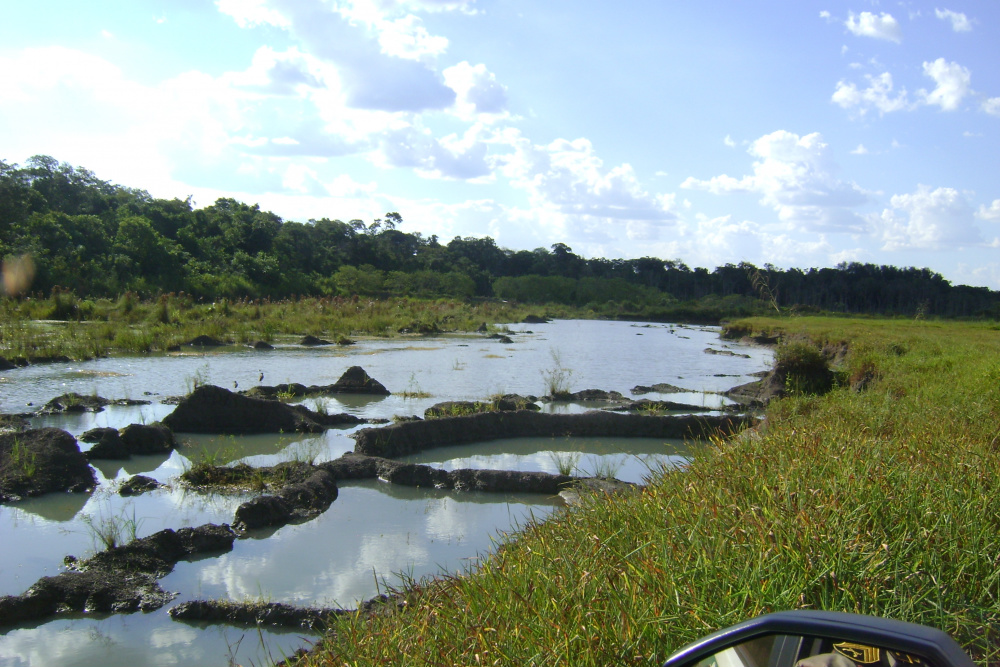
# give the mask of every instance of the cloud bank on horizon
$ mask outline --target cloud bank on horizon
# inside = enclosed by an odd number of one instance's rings
[[[655,256],[710,268],[739,261],[801,268],[855,261],[932,268],[953,282],[1000,288],[1000,70],[1000,6],[989,0],[959,3],[834,1],[821,11],[809,3],[735,3],[712,0],[679,9],[668,4],[503,0],[146,0],[97,5],[43,0],[7,8],[0,30],[0,159],[20,163],[38,153],[93,170],[99,177],[165,197],[193,197],[200,206],[226,195],[270,209],[289,220],[375,218],[393,209],[403,214],[407,229],[441,237],[491,235],[501,246],[522,250],[564,242],[581,256],[630,257]]]

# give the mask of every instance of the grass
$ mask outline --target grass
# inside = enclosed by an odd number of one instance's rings
[[[554,366],[552,368],[541,371],[545,388],[548,392],[548,396],[554,399],[570,395],[570,381],[573,371],[564,367],[560,353],[554,349],[550,351]]]
[[[60,291],[45,299],[0,297],[0,356],[12,359],[42,359],[66,356],[72,359],[86,359],[113,353],[140,354],[165,351],[202,335],[243,344],[306,333],[347,343],[352,335],[391,336],[415,322],[425,323],[430,330],[473,332],[483,323],[520,321],[531,309],[498,301],[428,300],[407,298],[349,299],[334,297],[273,301],[237,301],[199,302],[187,295],[170,294],[151,301],[142,301],[128,293],[117,299],[82,299],[67,291]],[[562,314],[580,314],[564,308]]]
[[[1000,660],[1000,377],[1000,328],[987,324],[798,318],[784,321],[751,321],[751,329],[795,334],[821,343],[848,342],[850,351],[837,376],[846,379],[863,372],[873,377],[864,391],[851,390],[846,381],[824,395],[795,394],[768,406],[765,423],[754,432],[701,448],[684,471],[655,473],[641,493],[588,498],[581,507],[557,513],[547,522],[529,524],[470,572],[414,583],[399,592],[406,604],[398,614],[348,615],[334,620],[321,648],[298,665],[424,664],[656,665],[681,646],[716,629],[770,611],[798,608],[832,609],[890,617],[936,626],[952,634],[983,666]]]
[[[105,515],[102,510],[96,517],[91,514],[83,515],[82,520],[90,533],[95,549],[109,549],[126,544],[135,540],[142,523],[142,519],[136,519],[134,506],[129,506],[121,509],[117,514]]]
[[[36,453],[24,445],[18,438],[14,438],[8,459],[8,467],[7,474],[13,472],[27,479],[33,478],[37,472]]]
[[[429,398],[433,395],[423,390],[416,381],[415,373],[411,373],[408,385],[401,393],[402,398],[407,399],[420,399]]]
[[[594,458],[592,470],[586,471],[593,477],[607,479],[614,479],[624,465],[626,460],[625,456],[619,457],[599,456]]]
[[[582,455],[580,452],[558,452],[552,451],[548,454],[558,470],[559,474],[569,476],[574,474],[577,469],[577,465]]]

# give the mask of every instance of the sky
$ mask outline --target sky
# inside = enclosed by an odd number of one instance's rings
[[[322,218],[371,221],[395,210],[403,216],[403,229],[448,241],[456,236],[491,236],[502,247],[521,251],[563,243],[582,257],[632,258],[650,256],[711,268],[743,261],[789,269],[860,262],[932,269],[953,283],[1000,288],[1000,8],[996,0],[797,2],[786,0],[670,2],[660,0],[182,0],[33,0],[0,7],[0,159],[19,165],[38,153],[93,171],[99,178],[165,198],[191,198],[200,208],[228,196],[299,222]]]

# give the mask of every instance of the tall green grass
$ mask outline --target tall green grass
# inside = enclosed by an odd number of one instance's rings
[[[60,291],[48,299],[22,299],[0,298],[0,357],[34,359],[61,357],[84,359],[114,353],[139,354],[164,351],[203,335],[238,344],[250,344],[258,340],[273,341],[276,337],[309,334],[337,339],[354,335],[391,336],[404,329],[436,331],[474,331],[481,325],[517,321],[538,310],[497,302],[468,302],[463,300],[306,298],[274,302],[258,301],[200,303],[184,295],[167,295],[145,303],[129,293],[116,300],[81,300],[70,292]]]
[[[684,471],[658,473],[640,494],[590,498],[583,506],[528,525],[472,571],[401,587],[404,604],[398,613],[336,618],[320,648],[299,665],[419,664],[648,665],[661,663],[673,650],[715,629],[770,611],[797,608],[829,609],[884,616],[933,625],[953,634],[981,664],[996,663],[1000,601],[1000,331],[987,325],[835,320],[786,320],[751,323],[821,343],[847,342],[850,351],[838,376],[846,383],[821,397],[800,393],[770,405],[764,423],[754,431],[706,445]],[[845,381],[860,371],[870,375],[865,391],[852,391]]]

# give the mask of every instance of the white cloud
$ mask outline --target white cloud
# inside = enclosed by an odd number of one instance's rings
[[[443,71],[444,82],[456,93],[455,109],[458,116],[467,119],[473,119],[485,117],[506,117],[507,93],[506,88],[497,82],[494,74],[488,71],[484,64],[471,65],[464,61]]]
[[[700,180],[690,176],[682,182],[680,187],[687,189],[703,190],[715,195],[741,193],[748,193],[757,191],[753,178],[748,176],[741,179],[734,178],[726,174],[718,175],[706,180]]]
[[[517,151],[504,159],[503,171],[518,186],[529,192],[538,202],[557,207],[561,212],[602,217],[639,219],[668,219],[672,216],[666,212],[662,202],[642,189],[631,166],[625,163],[607,170],[589,140],[583,138],[572,140],[558,139],[547,145],[534,145],[514,130],[511,143]]]
[[[841,181],[834,176],[835,166],[830,158],[828,148],[819,132],[801,136],[780,130],[759,138],[750,146],[749,153],[758,159],[753,163],[753,174],[737,179],[727,175],[716,176],[708,180],[701,180],[690,177],[681,184],[682,188],[703,190],[716,194],[753,192],[762,195],[761,204],[771,207],[778,213],[778,219],[789,226],[815,230],[858,231],[863,227],[863,221],[849,209],[868,202],[871,195],[854,184]]]
[[[976,214],[976,217],[980,219],[992,222],[1000,222],[1000,199],[995,199],[988,207],[985,205],[981,205]]]
[[[487,178],[492,174],[492,167],[487,162],[487,144],[479,126],[473,126],[462,137],[452,134],[437,140],[427,128],[409,125],[389,130],[381,139],[381,144],[373,157],[377,164],[386,167],[412,168],[424,177],[466,180]]]
[[[862,116],[870,109],[874,108],[878,110],[880,115],[906,109],[910,106],[905,88],[894,95],[894,84],[890,73],[885,72],[877,76],[867,75],[868,87],[861,91],[855,84],[842,81],[838,82],[836,89],[830,100],[845,109],[857,109]]]
[[[865,155],[869,153],[869,151],[863,144],[859,144],[855,149],[851,151],[851,154],[858,155]]]
[[[525,219],[543,227],[558,240],[573,239],[593,245],[610,242],[622,231],[647,238],[657,236],[664,227],[674,225],[674,195],[649,193],[641,186],[632,167],[626,163],[608,169],[587,139],[566,140],[558,139],[547,145],[535,145],[512,127],[497,134],[496,142],[511,151],[497,158],[501,172],[513,186],[527,193],[530,210],[523,212]]]
[[[688,245],[693,262],[710,266],[719,266],[726,263],[760,255],[763,236],[757,224],[749,220],[734,221],[731,214],[712,218],[697,214],[694,228],[688,233],[691,240]]]
[[[831,16],[830,12],[826,10],[823,10],[819,12],[820,19],[821,18],[825,19],[829,19],[832,17]]]
[[[941,250],[981,243],[981,236],[973,221],[973,210],[963,195],[953,188],[940,187],[933,190],[927,185],[919,185],[915,193],[892,196],[890,201],[891,209],[886,209],[879,215],[873,217],[873,223],[883,242],[883,250],[917,249]]]
[[[976,266],[972,266],[962,263],[959,264],[953,278],[952,284],[979,285],[989,286],[995,290],[1000,288],[1000,264],[993,262],[989,262]],[[992,243],[993,247],[997,247],[996,242],[996,238]]]
[[[851,11],[845,25],[851,33],[857,36],[862,36],[891,41],[897,43],[901,42],[901,30],[898,22],[891,14],[883,13],[877,16],[869,12],[862,12],[858,15]]]
[[[984,101],[981,108],[987,113],[993,115],[1000,116],[1000,97],[993,97],[995,98],[990,98]]]
[[[302,49],[318,60],[335,69],[344,103],[348,108],[393,112],[416,112],[450,107],[455,102],[455,94],[433,67],[434,56],[442,52],[448,41],[428,34],[417,18],[407,14],[398,16],[401,4],[369,2],[332,6],[321,0],[302,0],[282,4],[279,11],[267,0],[255,0],[245,3],[234,0],[218,0],[219,10],[234,17],[238,25],[247,27],[261,23],[278,25],[300,40]]]
[[[935,89],[928,94],[924,89],[918,92],[924,104],[940,106],[942,110],[949,111],[956,110],[964,97],[970,92],[971,75],[968,69],[954,62],[948,62],[943,58],[938,58],[936,61],[923,63],[923,71],[925,75],[933,79],[937,85]]]
[[[862,248],[850,248],[827,254],[830,262],[835,265],[842,263],[859,262],[864,262],[871,261],[871,254],[869,250]]]
[[[935,9],[935,13],[938,19],[948,21],[951,23],[953,31],[958,32],[966,32],[972,30],[972,22],[967,18],[965,14],[946,9],[945,10]]]
[[[288,166],[282,177],[282,186],[288,191],[300,194],[316,196],[321,196],[327,193],[318,173],[304,164],[296,163]]]
[[[832,247],[824,234],[819,234],[815,240],[804,241],[793,237],[787,234],[780,234],[775,236],[766,236],[762,239],[761,248],[762,255],[772,263],[796,266],[815,265],[818,258],[830,252]]]
[[[342,174],[337,176],[331,181],[324,184],[325,191],[331,196],[340,198],[363,197],[371,197],[377,190],[377,185],[375,182],[359,183],[346,174]]]
[[[732,148],[736,147],[736,142],[732,139],[730,135],[727,134],[725,138],[723,139],[723,143],[728,147]]]
[[[232,17],[240,27],[246,28],[261,25],[271,25],[284,28],[289,26],[289,19],[279,11],[270,7],[268,0],[216,0],[216,5],[219,11]]]
[[[393,56],[415,60],[428,60],[443,54],[447,49],[449,43],[446,37],[430,35],[422,24],[421,19],[414,15],[408,15],[399,19],[383,21],[379,27],[379,41],[383,53]]]
[[[325,65],[317,59],[294,48],[280,53],[264,45],[254,53],[250,66],[243,72],[226,75],[233,85],[269,95],[293,95],[303,92],[303,88],[339,88],[339,81],[335,69]]]

